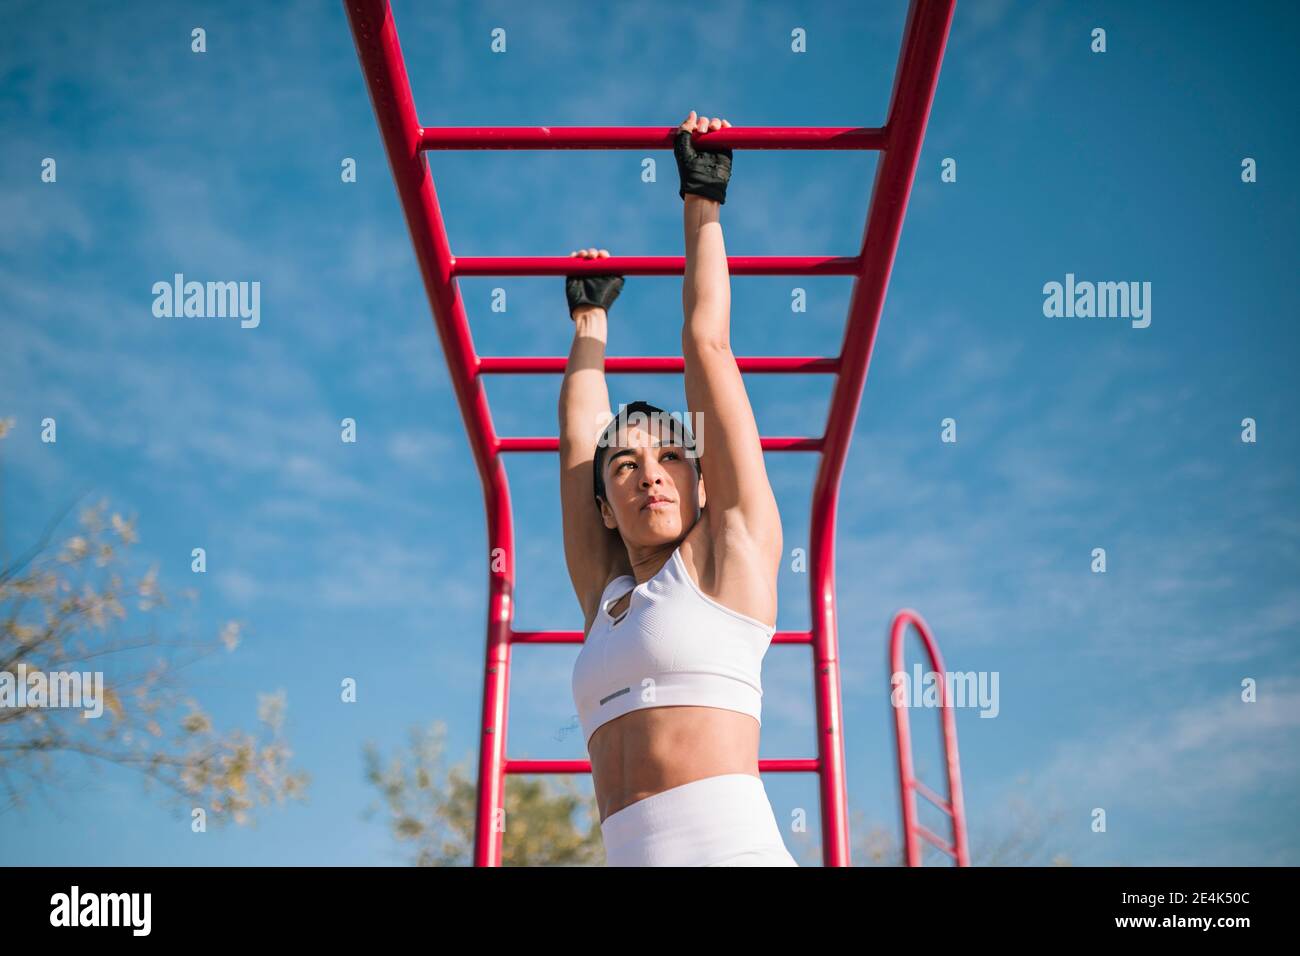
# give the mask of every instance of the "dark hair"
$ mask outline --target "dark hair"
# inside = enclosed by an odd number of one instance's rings
[[[598,502],[606,493],[603,475],[603,466],[608,456],[612,441],[616,440],[620,427],[626,429],[629,418],[639,413],[652,421],[655,414],[660,416],[659,421],[668,422],[672,437],[688,448],[695,448],[695,440],[688,427],[677,417],[656,406],[644,401],[636,401],[622,407],[606,428],[598,440],[593,461],[594,483],[594,496]],[[701,474],[699,454],[689,456],[694,463],[697,476]]]

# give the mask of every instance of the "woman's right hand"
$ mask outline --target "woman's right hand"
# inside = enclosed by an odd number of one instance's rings
[[[624,286],[624,278],[615,274],[580,274],[566,277],[566,293],[571,319],[576,319],[576,312],[586,309],[602,309],[607,313]],[[608,258],[610,254],[606,249],[589,248],[571,252],[570,256],[586,259]]]

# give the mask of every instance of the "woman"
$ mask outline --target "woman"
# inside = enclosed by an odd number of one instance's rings
[[[675,150],[684,204],[685,250],[683,350],[689,419],[707,427],[707,441],[648,403],[634,403],[612,420],[604,373],[608,310],[624,283],[619,276],[569,276],[566,287],[575,333],[560,394],[561,493],[567,567],[585,615],[585,641],[573,674],[573,692],[590,756],[608,866],[798,865],[785,847],[758,770],[762,660],[774,634],[782,534],[778,507],[767,477],[755,420],[729,341],[729,275],[719,215],[730,176],[731,150],[697,151],[691,138],[732,124],[691,113],[676,133]],[[607,258],[607,250],[587,249],[572,256]]]

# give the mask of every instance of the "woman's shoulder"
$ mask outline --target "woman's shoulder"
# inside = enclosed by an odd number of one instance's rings
[[[721,526],[715,517],[709,515],[706,506],[698,520],[679,545],[681,559],[694,584],[705,596],[747,616],[770,624],[775,621],[777,606],[776,594],[780,555],[769,553],[769,548],[751,538],[741,528]]]

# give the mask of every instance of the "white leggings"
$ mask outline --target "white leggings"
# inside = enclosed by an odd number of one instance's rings
[[[601,823],[607,866],[799,866],[786,848],[761,779],[751,774],[733,773],[704,778],[651,795],[613,813]]]

